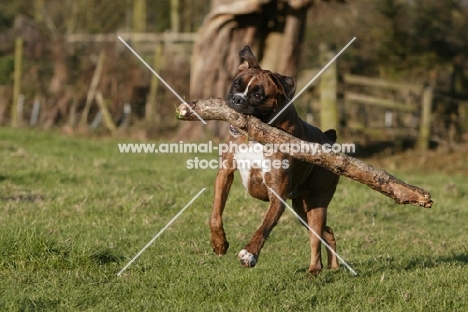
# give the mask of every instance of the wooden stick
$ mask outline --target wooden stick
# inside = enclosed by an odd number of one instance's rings
[[[364,184],[381,193],[391,198],[398,204],[409,204],[429,208],[431,207],[433,202],[430,193],[422,189],[404,182],[389,174],[388,172],[378,169],[359,160],[341,153],[318,153],[314,154],[301,151],[288,154],[294,158],[312,163],[325,168],[333,172],[338,175],[342,175]],[[251,116],[241,114],[228,107],[223,99],[217,98],[212,98],[208,99],[202,99],[189,103],[190,107],[205,120],[220,120],[228,122],[250,138],[260,143],[281,144],[283,143],[298,146],[310,145],[309,151],[313,151],[312,146],[318,143],[304,142],[277,128],[272,127]],[[198,120],[194,113],[184,104],[180,104],[176,113],[179,120]],[[323,150],[321,145],[317,145],[318,149]]]

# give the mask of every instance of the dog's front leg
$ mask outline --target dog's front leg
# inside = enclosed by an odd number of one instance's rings
[[[223,226],[222,216],[234,176],[234,170],[229,168],[221,168],[218,172],[215,183],[214,198],[213,207],[209,224],[211,233],[211,244],[214,252],[219,255],[223,255],[227,252],[229,245],[226,239],[226,235]]]
[[[260,252],[265,242],[280,218],[285,209],[285,205],[281,202],[279,198],[269,190],[268,192],[269,196],[270,204],[262,224],[255,232],[248,244],[237,254],[242,265],[246,267],[254,267],[257,263]],[[285,201],[287,197],[287,188],[277,189],[274,188],[276,193]]]

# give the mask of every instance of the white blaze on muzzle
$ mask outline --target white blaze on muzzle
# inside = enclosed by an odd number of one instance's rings
[[[239,96],[243,98],[244,99],[246,99],[249,87],[252,82],[256,77],[257,76],[253,76],[249,82],[246,88],[243,93],[239,92],[235,93],[236,96]]]

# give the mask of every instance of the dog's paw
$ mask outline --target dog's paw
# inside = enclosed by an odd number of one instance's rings
[[[241,264],[246,267],[253,267],[256,265],[257,261],[256,257],[243,248],[239,253],[238,256],[239,259]]]
[[[320,268],[309,268],[308,272],[314,276],[318,276],[321,273],[322,269]]]
[[[226,253],[229,247],[229,243],[226,241],[221,242],[223,243],[216,242],[212,242],[212,247],[214,252],[220,257]]]

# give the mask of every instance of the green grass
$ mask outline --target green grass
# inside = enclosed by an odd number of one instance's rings
[[[324,270],[316,279],[308,275],[309,254],[308,233],[287,210],[264,247],[257,267],[250,269],[241,268],[236,256],[261,222],[267,204],[246,196],[237,176],[225,211],[225,226],[231,247],[226,256],[219,258],[211,252],[207,222],[212,205],[214,170],[186,170],[185,161],[198,155],[119,154],[116,144],[125,140],[68,137],[53,133],[0,129],[0,311],[80,310],[107,311],[233,311],[284,311],[462,311],[468,309],[468,259],[466,225],[468,186],[466,176],[431,172],[392,172],[399,178],[427,189],[432,193],[435,203],[432,209],[396,205],[391,200],[367,187],[343,178],[329,210],[329,224],[335,229],[339,253],[359,274],[355,278],[343,265],[339,271]],[[119,277],[115,276],[125,265],[204,186],[208,189]]]

